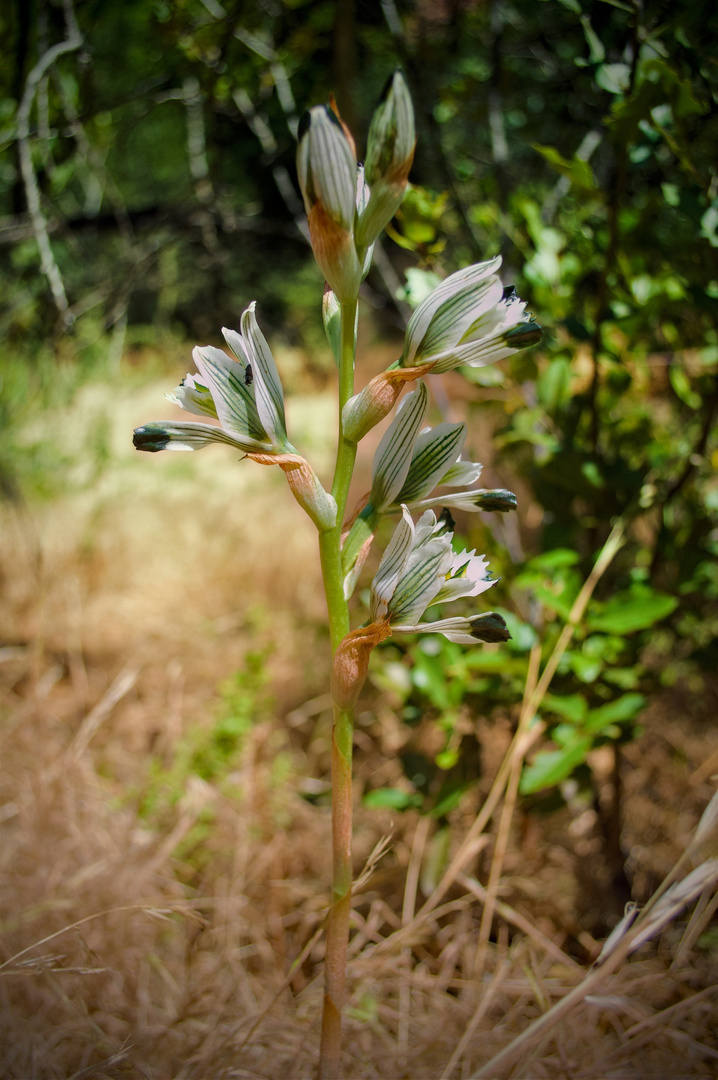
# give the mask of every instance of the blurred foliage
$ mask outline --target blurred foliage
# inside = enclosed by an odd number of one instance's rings
[[[718,629],[718,327],[718,14],[709,0],[640,5],[634,0],[494,0],[489,4],[411,0],[356,6],[349,0],[293,0],[285,4],[211,0],[133,0],[121,5],[89,0],[75,4],[82,44],[57,59],[39,79],[29,116],[29,147],[52,252],[67,296],[67,310],[57,303],[43,274],[20,165],[16,120],[36,63],[68,35],[69,0],[14,0],[0,11],[7,60],[0,70],[0,287],[6,300],[0,318],[3,429],[20,428],[34,404],[70,392],[89,374],[117,370],[125,343],[156,338],[215,340],[218,328],[256,298],[264,327],[314,351],[322,340],[318,275],[302,236],[302,211],[293,172],[298,114],[333,90],[361,148],[370,112],[389,71],[402,64],[417,106],[418,144],[412,187],[383,244],[389,265],[372,269],[364,298],[399,327],[403,303],[416,304],[437,275],[500,252],[505,272],[546,330],[543,346],[501,365],[467,372],[484,419],[491,416],[500,468],[518,480],[521,508],[535,502],[541,513],[521,529],[491,522],[463,522],[470,543],[488,551],[505,582],[493,590],[515,636],[506,648],[470,651],[419,641],[406,654],[391,642],[376,678],[392,688],[408,723],[427,712],[437,717],[446,742],[434,760],[405,762],[408,790],[370,792],[375,806],[424,806],[438,818],[478,775],[478,767],[461,770],[468,737],[459,721],[464,708],[513,707],[522,693],[529,650],[537,640],[546,660],[615,517],[624,515],[629,539],[604,578],[558,670],[544,709],[553,742],[534,757],[523,778],[525,793],[562,782],[598,744],[632,738],[645,696],[662,683],[700,690],[703,671],[715,670]],[[4,496],[17,497],[31,460],[29,489],[42,492],[43,451],[6,437],[0,451],[0,481]],[[221,746],[213,743],[201,758],[212,775]],[[511,557],[494,556],[497,538],[506,540]]]
[[[241,790],[234,786],[232,774],[238,767],[248,738],[253,729],[271,717],[273,703],[266,666],[269,649],[247,652],[242,668],[219,687],[219,701],[211,727],[196,726],[189,729],[177,743],[169,764],[157,758],[152,761],[150,775],[145,789],[140,798],[139,812],[141,817],[155,823],[168,815],[185,794],[190,778],[217,783],[225,795],[241,795]]]
[[[246,653],[242,667],[219,687],[219,700],[210,726],[196,724],[189,727],[172,748],[170,761],[159,755],[150,758],[148,775],[141,791],[133,790],[128,793],[128,800],[137,806],[138,815],[151,830],[167,831],[179,814],[180,827],[172,836],[177,841],[173,854],[195,872],[201,871],[212,857],[206,842],[212,833],[215,814],[214,801],[217,796],[242,803],[252,785],[248,778],[250,770],[242,759],[252,732],[271,718],[274,705],[266,663],[272,649],[266,648]],[[288,754],[283,749],[276,754],[272,766],[273,780],[282,781],[290,766]]]

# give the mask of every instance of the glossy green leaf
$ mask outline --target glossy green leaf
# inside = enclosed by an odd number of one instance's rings
[[[590,164],[575,157],[571,159],[564,158],[556,148],[535,143],[532,148],[542,155],[549,165],[566,178],[578,189],[592,192],[596,190],[596,181]]]

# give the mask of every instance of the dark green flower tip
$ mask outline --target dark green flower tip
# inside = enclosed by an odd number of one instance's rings
[[[505,642],[511,638],[506,622],[502,616],[494,612],[489,612],[469,618],[471,636],[478,640],[488,643]]]
[[[443,508],[438,518],[438,523],[444,526],[447,531],[454,532],[456,528],[456,523],[448,507],[443,507]]]
[[[505,489],[498,489],[482,492],[477,499],[477,504],[481,509],[487,511],[508,512],[517,509],[517,498],[514,493]]]
[[[401,78],[404,83],[406,81],[403,70],[398,66],[387,78],[384,84],[378,100],[378,106],[384,103],[390,94],[397,76]]]
[[[507,344],[516,349],[528,347],[535,345],[539,342],[542,336],[542,329],[536,321],[532,319],[528,321],[519,323],[505,333],[505,337]]]
[[[149,452],[158,452],[166,449],[169,443],[170,439],[166,429],[162,424],[148,424],[134,430],[133,435],[133,444],[137,450]]]

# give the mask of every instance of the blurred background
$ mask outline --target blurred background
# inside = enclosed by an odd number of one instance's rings
[[[410,191],[376,252],[361,298],[358,370],[361,382],[396,360],[411,307],[452,270],[501,253],[503,272],[545,330],[542,344],[496,365],[432,379],[434,417],[468,422],[467,457],[485,462],[482,484],[516,491],[518,513],[457,515],[458,532],[502,577],[490,596],[514,634],[507,647],[467,650],[432,639],[378,649],[357,730],[357,873],[379,836],[393,831],[393,847],[356,914],[361,930],[351,1016],[363,1075],[437,1075],[459,1038],[480,913],[464,904],[403,961],[404,985],[361,952],[407,915],[406,868],[421,868],[416,904],[430,896],[488,791],[515,727],[533,656],[548,660],[617,518],[626,540],[601,577],[541,707],[545,732],[524,766],[500,893],[562,946],[568,961],[587,962],[630,898],[643,902],[681,854],[714,787],[718,590],[718,17],[713,4],[568,0],[284,0],[64,0],[11,0],[0,10],[0,500],[3,617],[0,642],[6,780],[0,816],[7,886],[2,960],[82,918],[88,927],[31,956],[28,977],[0,980],[7,1025],[3,1060],[6,1076],[220,1076],[235,1065],[280,1077],[308,1062],[320,998],[321,940],[312,945],[328,886],[328,644],[313,532],[275,474],[214,447],[195,455],[136,455],[131,428],[176,414],[164,397],[190,368],[193,344],[216,344],[253,299],[283,376],[292,438],[328,481],[331,470],[335,370],[321,325],[321,276],[312,259],[294,167],[297,125],[303,110],[333,94],[362,152],[371,115],[388,75],[401,65],[415,101],[418,141]],[[690,1036],[696,1076],[711,1074],[700,1012],[692,1032],[659,1040],[633,1069],[677,1068]],[[575,1024],[561,1052],[595,1075],[606,1069],[591,1025]],[[681,999],[683,984],[658,951],[648,1012]],[[497,1046],[522,1027],[528,1007],[518,991],[504,1009]],[[690,956],[699,987],[716,932],[704,927]],[[406,986],[423,963],[422,1008],[406,1013]],[[355,498],[368,490],[375,431],[356,475]],[[520,942],[497,916],[485,948]],[[470,867],[485,882],[496,846],[493,838]],[[246,1032],[273,993],[279,1002],[251,1038]]]

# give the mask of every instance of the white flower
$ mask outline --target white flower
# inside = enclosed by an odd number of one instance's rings
[[[483,556],[477,556],[474,551],[455,554],[451,546],[453,535],[428,509],[415,525],[405,505],[401,520],[386,550],[372,584],[369,616],[373,625],[387,619],[393,633],[438,632],[455,641],[469,642],[477,640],[504,641],[510,636],[502,617],[492,612],[470,618],[457,617],[423,624],[418,621],[425,610],[433,604],[479,595],[494,584]]]
[[[193,349],[193,358],[198,369],[198,375],[188,375],[168,398],[188,412],[217,418],[220,426],[190,422],[164,422],[147,424],[135,430],[134,443],[137,449],[152,452],[163,450],[196,450],[214,441],[229,444],[248,454],[276,455],[295,452],[287,438],[282,389],[276,364],[266,341],[257,324],[253,302],[241,317],[242,334],[223,328],[223,334],[236,359],[211,345]]]
[[[497,361],[523,348],[537,343],[541,335],[539,326],[525,310],[526,305],[515,294],[513,288],[505,290],[497,274],[502,258],[497,258],[460,270],[443,281],[415,310],[407,327],[404,352],[398,366],[403,368],[430,365],[433,374],[445,372],[462,365],[478,367]]]
[[[136,429],[132,437],[137,450],[156,452],[166,449],[186,451],[197,450],[215,441],[237,448],[259,464],[277,464],[284,472],[293,495],[321,531],[333,528],[336,522],[336,501],[324,489],[310,465],[293,447],[287,436],[283,394],[277,367],[268,345],[257,324],[253,303],[241,316],[241,333],[225,328],[222,333],[235,358],[211,346],[194,348],[193,355],[198,371],[197,375],[188,375],[168,398],[188,412],[217,418],[219,424],[168,421],[148,424]]]
[[[412,512],[438,506],[451,507],[469,511],[488,510],[508,511],[516,508],[516,497],[506,490],[466,489],[464,485],[475,483],[482,470],[481,463],[461,460],[460,456],[466,437],[466,425],[462,423],[443,423],[434,428],[421,429],[428,403],[425,383],[419,379],[417,389],[404,397],[394,419],[381,440],[374,457],[371,491],[366,504],[353,522],[342,548],[342,564],[345,577],[345,596],[351,595],[368,552],[372,536],[382,515],[400,512],[403,504]],[[448,494],[431,494],[437,486],[464,488]]]

